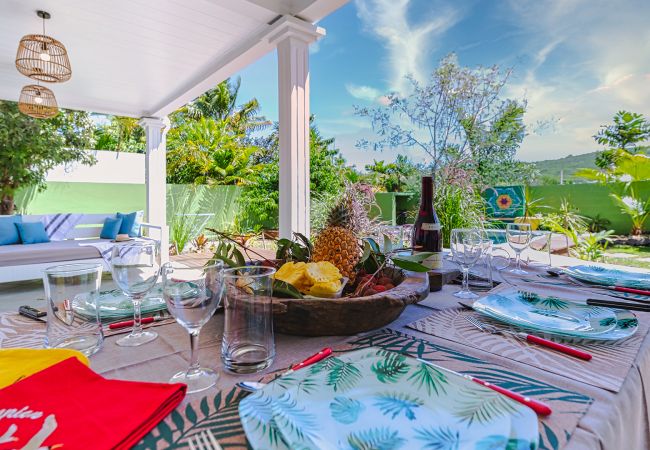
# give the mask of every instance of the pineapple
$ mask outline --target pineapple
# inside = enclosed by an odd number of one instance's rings
[[[359,234],[368,220],[366,211],[362,204],[357,199],[355,186],[347,187],[342,197],[329,213],[325,227],[319,232],[315,239],[312,260],[316,262],[327,261],[337,267],[343,276],[349,278],[353,283],[356,273],[354,269],[360,258],[361,252]]]

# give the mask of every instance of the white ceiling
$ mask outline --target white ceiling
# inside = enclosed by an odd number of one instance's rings
[[[67,48],[72,67],[72,79],[66,83],[47,84],[54,92],[60,107],[136,117],[164,115],[174,110],[273,49],[267,38],[280,15],[296,16],[310,23],[316,22],[349,0],[1,0],[0,5],[0,99],[18,100],[21,87],[33,81],[17,72],[14,62],[18,43],[22,35],[41,32],[41,21],[34,12],[39,9],[51,12],[52,18],[46,22],[46,34],[60,40]]]

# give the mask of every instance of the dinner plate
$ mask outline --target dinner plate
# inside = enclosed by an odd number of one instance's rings
[[[134,313],[132,300],[119,289],[100,292],[98,298],[100,320],[108,320],[126,317],[131,317]],[[158,283],[154,287],[145,297],[142,301],[141,308],[142,314],[149,314],[166,309],[166,304],[162,295],[162,284]],[[88,299],[88,295],[77,295],[73,302],[73,309],[84,318],[93,318],[95,314],[95,307]]]
[[[240,417],[249,442],[253,449],[326,449],[469,448],[517,448],[536,449],[538,444],[538,423],[536,415],[531,409],[446,369],[404,355],[375,348],[354,351],[337,357],[331,357],[311,367],[281,377],[241,401],[239,407]]]
[[[630,311],[621,309],[613,309],[616,316],[616,326],[610,331],[592,336],[588,338],[582,338],[570,335],[564,335],[561,333],[541,333],[544,335],[554,336],[577,343],[585,342],[622,341],[632,336],[637,332],[639,325],[638,320],[634,314]]]
[[[650,290],[650,273],[638,272],[627,270],[609,268],[591,265],[580,265],[563,269],[564,273],[573,278],[595,284],[609,286],[620,286],[645,290]]]
[[[576,303],[556,297],[539,295],[535,293],[523,291],[514,288],[490,294],[475,301],[472,307],[477,311],[498,320],[509,324],[544,332],[557,333],[574,336],[581,338],[589,338],[609,331],[615,328],[617,323],[616,315],[612,309]]]

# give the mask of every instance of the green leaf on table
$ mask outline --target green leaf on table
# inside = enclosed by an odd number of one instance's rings
[[[291,298],[300,299],[304,298],[302,294],[292,285],[288,283],[274,278],[273,283],[273,296],[283,298]]]
[[[332,418],[340,423],[349,425],[357,421],[360,414],[365,410],[365,406],[357,400],[340,396],[336,396],[329,406]]]
[[[403,413],[406,418],[410,420],[415,420],[416,418],[414,410],[423,405],[423,402],[404,393],[387,393],[376,397],[376,401],[373,405],[378,407],[384,415],[389,416],[394,419],[399,415]]]
[[[210,414],[210,410],[208,404],[207,397],[205,397],[201,400],[200,405],[200,409],[202,413],[204,416],[208,416]]]
[[[391,252],[393,248],[392,242],[390,238],[387,234],[383,234],[383,254],[387,254]]]
[[[415,433],[415,439],[425,442],[421,448],[435,450],[455,450],[459,449],[460,439],[460,435],[458,430],[453,430],[447,427],[443,428],[443,427],[436,428],[432,426],[428,428],[418,428],[414,429]],[[489,445],[481,446],[482,443],[488,443],[483,440],[477,443],[476,449],[492,449],[503,448],[503,445]],[[507,439],[502,436],[498,436],[504,441]]]
[[[434,392],[437,396],[441,393],[446,393],[445,386],[448,382],[445,373],[428,364],[422,363],[419,366],[408,379],[415,386],[419,389],[426,388],[427,393],[430,397]]]
[[[369,450],[373,449],[384,450],[396,450],[402,447],[406,442],[406,440],[400,436],[398,431],[393,431],[386,427],[376,428],[350,433],[347,438],[348,443],[353,450]]]
[[[376,362],[371,368],[371,369],[375,374],[378,380],[383,383],[395,383],[404,375],[409,371],[409,366],[404,355],[390,352],[386,356],[384,360]]]
[[[362,376],[358,368],[352,363],[339,360],[329,371],[326,384],[333,387],[334,391],[343,392],[352,388],[361,380]]]
[[[295,435],[300,440],[304,440],[306,436],[310,437],[314,436],[315,432],[318,427],[318,424],[315,416],[305,410],[305,407],[299,407],[296,402],[287,391],[278,398],[274,400],[272,404],[273,418],[276,424],[280,426],[283,434],[287,437],[284,431],[288,430],[290,436]]]
[[[360,265],[364,263],[370,256],[372,252],[372,249],[369,243],[365,240],[363,242],[363,253],[360,259],[358,264]]]
[[[506,397],[499,393],[490,389],[481,386],[477,384],[476,386],[469,385],[462,388],[459,394],[456,398],[456,407],[453,414],[470,425],[475,421],[484,424],[488,423],[497,417],[516,414],[516,407],[513,402]]]
[[[192,424],[196,424],[196,423],[198,419],[197,415],[194,409],[190,403],[188,403],[185,410],[185,416],[189,419]]]
[[[420,252],[410,255],[399,255],[397,258],[408,261],[417,262],[421,262],[435,254],[432,252]]]
[[[377,242],[372,238],[365,238],[364,241],[368,243],[373,251],[376,253],[380,253],[382,251],[381,250]]]
[[[402,257],[398,258],[393,257],[392,260],[395,266],[402,268],[402,269],[414,272],[428,272],[430,269],[422,264],[404,259]]]
[[[185,422],[182,415],[177,411],[179,410],[174,409],[171,414],[171,419],[175,426],[178,431],[183,432],[184,430]]]

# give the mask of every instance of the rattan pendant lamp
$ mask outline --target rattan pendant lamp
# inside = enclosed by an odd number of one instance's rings
[[[56,116],[59,112],[57,103],[53,92],[48,88],[38,85],[28,85],[22,88],[18,104],[18,108],[22,113],[35,118],[50,118]]]
[[[35,80],[46,82],[64,82],[69,80],[72,74],[71,67],[66,48],[61,42],[49,36],[45,35],[45,20],[52,18],[48,12],[38,10],[37,14],[43,21],[43,34],[30,34],[23,37],[20,41],[17,52],[15,64],[19,72],[26,76]]]

